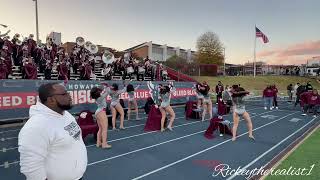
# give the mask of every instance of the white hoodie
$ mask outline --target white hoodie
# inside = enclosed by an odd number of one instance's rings
[[[50,109],[38,101],[37,104],[30,107],[30,111],[29,112],[30,118],[19,133],[18,146],[19,144],[20,160],[21,172],[26,176],[27,180],[43,180],[47,178],[49,180],[75,180],[81,178],[86,170],[87,162],[87,152],[81,134],[81,130],[74,118],[69,112],[65,111],[63,115],[60,114]]]

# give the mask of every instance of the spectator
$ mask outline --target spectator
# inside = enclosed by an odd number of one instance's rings
[[[87,151],[81,135],[81,131],[75,119],[67,110],[72,109],[72,100],[69,94],[66,90],[64,86],[57,83],[48,83],[40,86],[38,90],[40,100],[37,104],[30,107],[30,118],[23,127],[19,133],[18,142],[19,147],[21,172],[26,176],[26,179],[48,180],[57,179],[73,180],[77,179],[81,179],[86,169],[87,163]]]
[[[313,90],[313,88],[309,80],[306,85],[306,90],[308,91]]]
[[[289,99],[289,100],[287,101],[292,102],[293,92],[293,85],[291,84],[290,83],[287,87],[287,92]]]
[[[221,81],[218,81],[218,85],[217,83],[215,90],[217,98],[217,101],[216,101],[218,104],[218,101],[221,97],[222,99],[222,93],[224,90],[223,83],[222,85]]]
[[[304,104],[303,108],[304,110],[304,114],[302,115],[306,115],[310,109],[313,111],[314,117],[317,117],[317,115],[320,105],[320,97],[317,90],[313,90],[313,91],[308,93],[307,95],[306,93],[306,102],[308,103]]]
[[[306,88],[306,86],[304,85],[300,85],[297,89],[296,97],[295,106],[294,104],[295,108],[298,103],[299,103],[300,99],[300,95],[305,92],[307,91]]]
[[[269,107],[271,111],[273,109],[272,104],[273,106],[274,92],[274,91],[270,85],[268,85],[263,92],[263,94],[264,104],[265,104],[264,108],[266,111]]]

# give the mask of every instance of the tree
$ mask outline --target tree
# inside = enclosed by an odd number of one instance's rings
[[[171,68],[181,72],[182,73],[190,75],[198,75],[198,68],[199,68],[197,63],[195,62],[187,62],[189,61],[185,59],[176,55],[175,55],[166,60],[163,64]]]
[[[197,39],[197,43],[196,45],[198,53],[197,58],[198,63],[203,64],[213,64],[222,65],[224,61],[224,49],[222,44],[220,41],[218,36],[214,33],[209,31],[203,34]]]
[[[180,70],[184,68],[187,64],[187,60],[183,58],[176,55],[174,55],[168,59],[164,62],[164,66],[165,65],[176,70]]]

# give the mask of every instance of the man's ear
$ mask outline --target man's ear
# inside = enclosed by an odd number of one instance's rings
[[[50,104],[54,104],[56,101],[57,100],[53,97],[48,97],[47,100],[47,102],[45,103]]]

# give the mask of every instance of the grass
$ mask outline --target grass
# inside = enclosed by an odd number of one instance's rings
[[[251,92],[254,92],[255,95],[261,95],[264,88],[268,85],[275,84],[277,87],[280,93],[284,94],[282,95],[287,95],[287,91],[286,89],[287,87],[290,83],[294,85],[298,82],[301,84],[310,81],[313,87],[317,89],[320,89],[320,83],[315,79],[310,78],[306,77],[288,76],[256,76],[256,79],[252,76],[228,76],[222,77],[224,76],[218,77],[200,76],[193,76],[193,78],[200,82],[204,81],[208,82],[211,88],[215,88],[216,85],[219,80],[225,85],[242,84],[240,85]]]
[[[294,175],[280,176],[271,175],[267,176],[266,180],[302,180],[300,179],[309,180],[319,180],[320,178],[320,129],[318,129],[308,138],[291,154],[274,170],[282,170],[284,169],[289,170],[290,166],[292,166],[292,170],[294,168],[299,168],[303,169],[304,168],[309,169],[304,172],[309,172],[311,165],[315,164],[311,172],[311,175],[307,176],[298,176]]]

